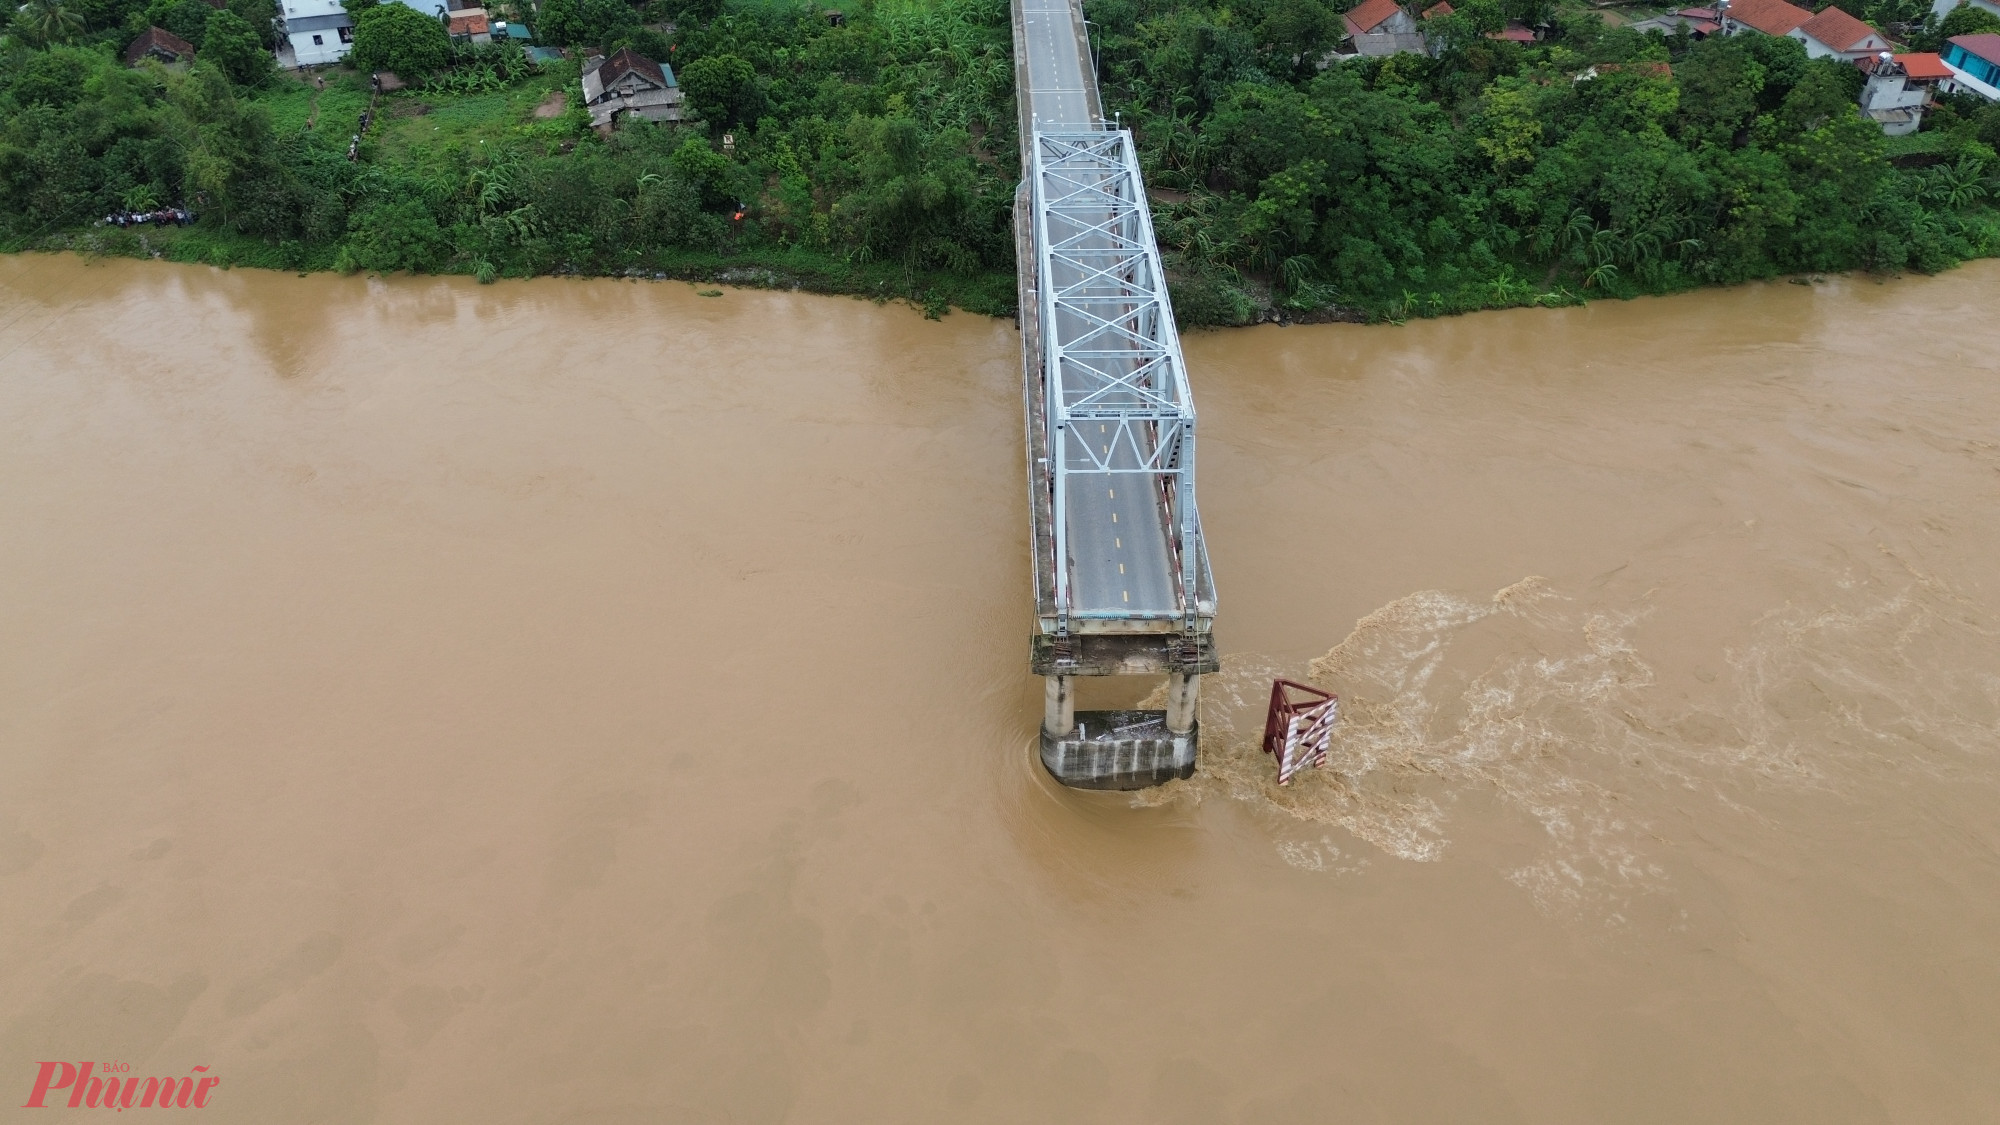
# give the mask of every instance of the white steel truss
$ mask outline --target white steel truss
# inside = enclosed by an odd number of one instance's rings
[[[1073,613],[1067,511],[1072,482],[1099,475],[1151,477],[1164,516],[1184,633],[1193,635],[1198,608],[1199,522],[1195,502],[1195,411],[1131,135],[1126,129],[1069,129],[1034,134],[1032,180],[1051,461],[1056,603],[1060,633]],[[1083,424],[1090,423],[1093,441],[1083,438]]]

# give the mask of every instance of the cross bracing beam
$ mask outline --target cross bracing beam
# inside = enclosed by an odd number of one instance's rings
[[[1180,618],[1182,633],[1193,636],[1201,610],[1202,550],[1194,493],[1196,417],[1133,143],[1127,130],[1066,128],[1034,132],[1030,176],[1037,259],[1053,514],[1055,600],[1060,634],[1072,617],[1171,616]],[[1125,481],[1130,488],[1134,478],[1148,478],[1177,586],[1175,606],[1109,610],[1074,604],[1070,504],[1076,489]]]

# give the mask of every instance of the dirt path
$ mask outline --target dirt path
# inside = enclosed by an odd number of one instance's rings
[[[566,111],[567,99],[565,91],[554,91],[540,104],[532,111],[532,116],[537,119],[550,119],[558,117]]]

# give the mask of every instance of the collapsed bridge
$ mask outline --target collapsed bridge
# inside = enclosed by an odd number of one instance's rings
[[[1051,774],[1068,786],[1104,789],[1138,789],[1192,773],[1198,748],[1198,676],[1219,669],[1212,638],[1215,597],[1195,496],[1196,417],[1131,133],[1104,121],[1078,0],[1014,0],[1012,12],[1024,174],[1015,213],[1037,624],[1031,651],[1032,669],[1047,680],[1040,756]],[[1076,711],[1076,676],[1161,675],[1169,677],[1165,710]]]

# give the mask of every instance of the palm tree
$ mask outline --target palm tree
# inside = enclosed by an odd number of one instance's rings
[[[1557,250],[1562,253],[1567,253],[1574,247],[1587,243],[1597,231],[1596,223],[1584,208],[1578,207],[1572,209],[1564,222],[1556,231],[1554,241]]]
[[[60,0],[28,0],[17,9],[14,23],[27,35],[43,43],[62,42],[83,29],[85,22],[82,16],[64,7]]]

